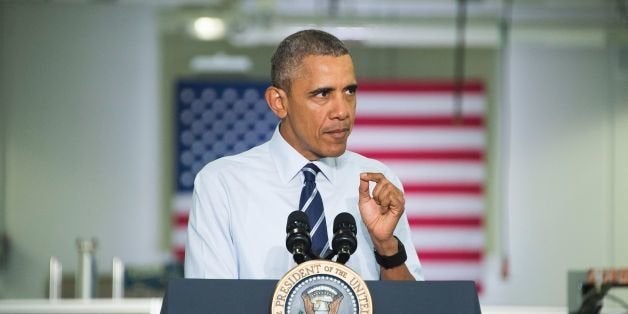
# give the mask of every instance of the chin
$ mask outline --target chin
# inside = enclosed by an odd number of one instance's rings
[[[326,157],[337,157],[343,154],[346,150],[346,146],[344,146],[341,148],[330,150],[327,152]]]

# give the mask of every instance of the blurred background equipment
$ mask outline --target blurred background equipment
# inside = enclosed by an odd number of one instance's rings
[[[83,239],[79,238],[76,242],[79,258],[78,267],[76,275],[76,290],[75,295],[80,298],[89,299],[96,296],[97,269],[96,266],[95,253],[98,244],[96,239]]]
[[[61,298],[62,288],[62,265],[56,257],[51,257],[49,267],[49,287],[48,294],[50,300],[55,300]]]
[[[70,299],[84,299],[109,298],[113,299],[162,297],[169,278],[183,278],[183,268],[179,263],[162,265],[126,265],[119,256],[113,258],[111,264],[111,274],[97,272],[95,263],[96,257],[97,243],[96,239],[76,239],[80,267],[76,273],[63,272],[63,266],[57,257],[51,257],[49,264],[48,296],[49,300]]]
[[[119,299],[124,298],[125,278],[124,274],[125,268],[123,263],[120,258],[114,257],[112,263],[112,299]]]
[[[568,275],[568,310],[570,314],[587,314],[612,313],[606,309],[611,308],[613,313],[618,310],[622,313],[628,312],[628,294],[625,288],[628,288],[628,268],[624,268],[594,269],[592,268],[585,271],[570,271]],[[621,296],[617,292],[623,293]]]

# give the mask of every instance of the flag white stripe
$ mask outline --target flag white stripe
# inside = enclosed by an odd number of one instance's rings
[[[426,161],[399,161],[387,160],[383,162],[392,169],[393,173],[397,174],[401,181],[405,181],[418,182],[416,181],[427,182],[482,182],[485,176],[483,163],[480,161],[438,161],[434,162]]]
[[[172,207],[174,210],[175,214],[185,213],[189,212],[190,209],[192,205],[192,193],[175,193],[175,195],[172,200]]]
[[[185,246],[187,239],[187,228],[174,228],[172,231],[172,242],[175,247],[180,246]]]
[[[484,217],[484,212],[483,208],[462,207],[458,208],[446,208],[442,209],[436,208],[425,208],[415,207],[406,203],[406,208],[405,210],[407,217],[411,218],[414,217],[447,217],[454,218],[463,216],[464,217]]]
[[[485,245],[483,228],[479,227],[469,228],[426,228],[412,228],[412,236],[414,245],[419,251],[427,249],[452,250],[458,249],[465,250],[483,250],[484,244]]]
[[[480,281],[483,277],[483,269],[482,264],[475,262],[440,262],[436,263],[422,263],[423,271],[426,280],[467,280]]]
[[[474,214],[483,213],[485,205],[483,197],[480,195],[428,195],[422,194],[406,193],[406,210],[408,215],[415,214],[423,215],[431,213],[470,214]]]
[[[355,126],[352,134],[349,138],[348,145],[351,150],[369,150],[375,148],[379,150],[394,150],[407,149],[411,150],[431,148],[475,148],[480,149],[485,146],[485,136],[482,129],[469,129],[421,128],[387,127],[383,128],[359,126]]]
[[[376,115],[382,117],[390,116],[427,115],[450,115],[456,111],[454,95],[450,94],[425,93],[381,92],[358,91],[357,95],[357,110],[359,115],[371,116]],[[474,115],[483,114],[485,110],[485,100],[483,95],[469,95],[465,94],[463,106],[463,114],[470,114]]]

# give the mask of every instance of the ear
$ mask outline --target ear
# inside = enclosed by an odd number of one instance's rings
[[[287,114],[287,95],[282,89],[272,86],[271,86],[266,89],[265,98],[270,108],[275,114],[278,118],[283,119]]]

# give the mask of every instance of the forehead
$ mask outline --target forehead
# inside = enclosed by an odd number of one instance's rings
[[[353,63],[350,55],[346,54],[341,56],[311,55],[304,57],[297,68],[293,77],[293,84],[303,80],[312,81],[318,81],[316,80],[340,82],[341,81],[347,81],[341,83],[350,84],[355,84],[355,76]]]

